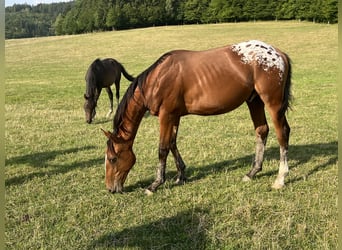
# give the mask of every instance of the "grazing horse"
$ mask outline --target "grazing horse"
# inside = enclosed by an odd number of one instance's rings
[[[108,118],[113,111],[113,94],[110,87],[115,82],[116,92],[116,99],[119,104],[119,94],[120,88],[121,72],[127,80],[132,81],[134,80],[134,77],[127,73],[123,65],[114,59],[108,58],[103,60],[97,59],[89,66],[85,77],[86,83],[86,92],[84,95],[85,100],[84,107],[85,112],[86,116],[86,122],[90,124],[95,116],[96,114],[96,108],[98,99],[102,90],[102,88],[106,88],[107,93],[110,100],[110,109],[107,115]]]
[[[178,173],[176,183],[181,184],[186,182],[185,171],[185,165],[177,147],[176,139],[181,117],[189,114],[206,115],[216,115],[225,113],[235,109],[245,102],[249,109],[256,133],[256,145],[255,156],[251,170],[244,176],[243,181],[251,180],[262,168],[263,156],[269,129],[264,111],[266,106],[274,125],[276,134],[280,147],[280,163],[278,175],[272,187],[277,189],[283,187],[285,178],[289,170],[287,158],[290,129],[285,114],[290,105],[291,97],[290,91],[291,81],[291,69],[290,58],[278,49],[260,41],[253,40],[228,46],[202,51],[195,51],[177,50],[166,53],[132,82],[120,103],[113,120],[114,132],[103,131],[108,139],[105,160],[106,171],[105,176],[106,188],[111,192],[122,192],[125,180],[136,159],[132,148],[139,125],[146,110],[151,114],[159,117],[160,130],[159,153],[159,164],[155,181],[147,188],[146,193],[153,193],[165,180],[166,160],[170,149],[174,158]]]

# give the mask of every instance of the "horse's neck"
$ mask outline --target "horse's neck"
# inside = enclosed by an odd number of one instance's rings
[[[137,89],[134,94],[133,97],[129,100],[124,114],[123,119],[118,131],[119,137],[120,137],[126,141],[131,141],[133,142],[142,119],[147,109],[144,105],[143,97],[142,96],[140,90]]]
[[[101,89],[96,88],[98,87],[93,87],[88,84],[86,88],[86,96],[87,96],[95,100],[96,101],[97,101],[100,95]]]

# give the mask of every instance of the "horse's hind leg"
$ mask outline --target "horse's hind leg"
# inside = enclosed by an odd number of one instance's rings
[[[110,87],[106,87],[106,89],[110,102],[110,109],[106,116],[108,118],[109,118],[113,111],[113,95],[112,91]]]
[[[287,158],[289,141],[290,129],[286,118],[285,115],[281,117],[278,117],[278,112],[271,112],[271,116],[275,127],[277,137],[280,147],[280,162],[278,175],[273,185],[272,186],[273,188],[278,189],[282,188],[285,184],[285,178],[287,175],[289,171],[288,162]]]
[[[252,179],[256,174],[262,170],[264,151],[267,139],[269,128],[266,119],[264,108],[264,104],[258,95],[251,101],[247,101],[248,109],[249,107],[250,114],[253,121],[256,135],[256,146],[255,157],[253,162],[252,169],[244,176],[243,181],[248,181]]]

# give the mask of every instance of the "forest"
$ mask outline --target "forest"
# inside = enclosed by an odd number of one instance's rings
[[[54,24],[58,15],[66,15],[68,11],[70,11],[75,4],[72,2],[67,2],[63,3],[41,4],[34,6],[23,4],[16,4],[12,6],[5,8],[5,39],[20,38],[34,37],[47,36],[51,36],[56,34],[54,28]]]
[[[85,33],[99,31],[118,30],[156,26],[212,23],[254,21],[265,20],[296,20],[323,23],[338,23],[338,0],[212,0],[75,0],[77,1],[47,4],[40,4],[33,6],[25,4],[21,5],[15,5],[5,8],[5,39]]]

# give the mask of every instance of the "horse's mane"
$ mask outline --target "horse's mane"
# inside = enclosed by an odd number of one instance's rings
[[[114,117],[113,124],[114,133],[117,134],[120,126],[122,122],[124,114],[127,108],[128,102],[133,96],[135,91],[138,86],[141,91],[143,95],[143,90],[142,88],[145,81],[150,72],[152,71],[170,55],[171,55],[171,51],[161,56],[157,61],[144,71],[137,76],[133,81],[128,88],[119,105],[116,112]]]
[[[99,58],[95,60],[94,60],[92,64],[90,65],[88,69],[85,77],[86,83],[86,96],[91,97],[93,97],[96,92],[97,88],[97,82],[102,81],[102,79],[101,79],[104,69],[104,67],[102,62]]]

